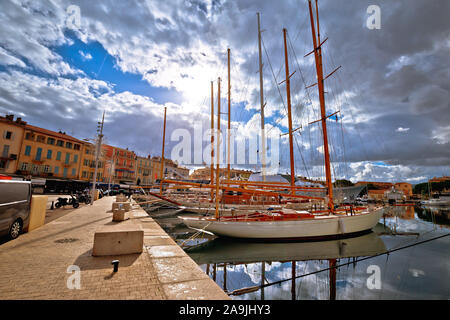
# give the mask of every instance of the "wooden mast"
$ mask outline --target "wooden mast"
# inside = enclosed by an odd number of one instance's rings
[[[329,199],[328,202],[328,208],[330,213],[334,212],[334,208],[333,193],[331,173],[330,162],[329,149],[327,133],[326,119],[327,119],[325,107],[324,88],[324,84],[322,60],[320,37],[319,22],[317,0],[316,1],[316,8],[318,35],[318,39],[317,41],[316,34],[313,14],[311,0],[308,0],[311,26],[312,36],[313,40],[315,61],[317,74],[320,105],[321,111],[321,119],[323,135],[324,145],[325,170],[326,172],[326,181],[328,192]]]
[[[162,189],[163,182],[164,176],[163,178],[164,166],[164,159],[165,141],[166,122],[166,115],[167,107],[165,107],[164,110],[164,118],[163,135],[162,152],[160,168],[160,195],[162,195],[162,193],[163,187]]]
[[[217,134],[217,147],[216,168],[216,191],[215,198],[216,202],[215,213],[215,218],[218,219],[219,217],[219,184],[220,170],[219,166],[220,160],[220,142],[221,138],[220,131],[220,91],[220,76],[218,79],[218,107]]]
[[[230,51],[229,47],[227,51],[228,55],[228,121],[227,142],[227,179],[230,180],[230,154],[231,148],[230,150],[231,142],[230,143],[231,126],[230,118],[231,112],[231,95],[230,64]]]
[[[214,102],[213,85],[213,81],[211,81],[211,172],[210,183],[212,186],[214,179]],[[212,202],[213,199],[214,191],[211,187],[210,198]]]
[[[263,65],[262,60],[261,39],[260,20],[260,15],[258,11],[257,15],[258,27],[258,38],[259,60],[259,67],[260,89],[260,102],[261,108],[260,106],[261,128],[261,149],[262,173],[263,181],[266,182],[266,150],[265,127],[264,108],[264,104],[263,81],[263,74],[262,69]]]
[[[284,27],[283,32],[284,37],[285,55],[286,85],[288,112],[289,139],[290,155],[291,178],[291,193],[294,194],[295,179],[294,156],[293,151],[293,147],[292,124],[291,104],[290,89],[290,77],[289,70],[288,57],[286,37],[287,30]]]

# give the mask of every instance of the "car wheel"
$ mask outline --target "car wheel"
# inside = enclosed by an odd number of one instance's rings
[[[9,237],[12,239],[16,239],[20,234],[22,230],[22,225],[20,220],[19,219],[15,221],[14,221],[10,228],[9,233]]]

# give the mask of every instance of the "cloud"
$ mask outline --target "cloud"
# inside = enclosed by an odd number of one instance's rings
[[[89,53],[84,53],[83,51],[79,50],[79,54],[81,55],[83,61],[93,60],[91,59],[93,58],[92,55]]]
[[[80,28],[74,31],[76,37],[86,43],[99,43],[107,52],[120,72],[136,74],[155,88],[171,88],[182,93],[184,100],[179,103],[156,104],[152,99],[130,92],[115,92],[113,78],[110,82],[93,79],[71,65],[69,57],[56,53],[55,47],[74,44],[67,34],[67,8],[72,2],[28,2],[16,0],[2,4],[0,39],[0,111],[24,114],[30,123],[56,129],[63,127],[84,136],[95,133],[95,124],[103,109],[107,110],[107,132],[110,143],[133,148],[143,153],[160,154],[162,115],[164,105],[168,107],[168,132],[177,128],[193,129],[194,120],[204,121],[208,129],[210,89],[210,82],[214,81],[214,95],[217,102],[217,78],[222,78],[222,97],[227,98],[227,48],[231,48],[231,98],[234,106],[240,102],[246,112],[245,120],[237,113],[232,121],[239,133],[246,137],[259,133],[259,85],[256,11],[261,13],[263,48],[265,112],[267,129],[279,135],[287,130],[286,106],[285,72],[282,27],[288,28],[289,59],[291,74],[291,91],[294,128],[303,127],[296,133],[295,156],[297,173],[319,175],[323,161],[320,124],[308,124],[321,118],[317,88],[304,89],[317,81],[313,56],[302,57],[313,49],[306,1],[211,1],[191,0],[118,2],[114,1],[80,1]],[[341,175],[346,171],[351,179],[380,179],[398,176],[413,181],[414,177],[448,174],[450,154],[450,95],[449,36],[450,22],[446,15],[450,8],[449,1],[436,1],[431,5],[422,1],[403,0],[381,6],[382,22],[380,30],[370,30],[364,27],[370,0],[319,1],[322,39],[329,38],[323,47],[324,73],[328,74],[341,65],[341,69],[325,81],[327,115],[340,110],[337,121],[328,119],[331,159]],[[281,163],[284,171],[289,169],[289,154],[285,147],[288,139],[281,139]],[[94,62],[91,52],[79,50],[82,60]],[[380,168],[370,163],[378,161],[392,165]]]

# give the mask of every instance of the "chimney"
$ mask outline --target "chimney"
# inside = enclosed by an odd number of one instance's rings
[[[20,124],[22,119],[20,118],[22,117],[19,117],[15,120],[17,121],[15,122]]]
[[[10,121],[13,121],[14,119],[14,115],[12,114],[8,115],[6,115],[6,119]]]

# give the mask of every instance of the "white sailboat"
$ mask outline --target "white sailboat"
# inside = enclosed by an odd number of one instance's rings
[[[348,237],[366,233],[374,227],[382,216],[383,208],[356,208],[350,207],[336,208],[334,204],[326,120],[330,116],[326,115],[325,109],[324,82],[323,69],[320,37],[317,2],[316,3],[316,22],[313,14],[311,1],[308,0],[314,49],[313,52],[315,57],[321,113],[321,117],[318,121],[322,124],[326,179],[328,196],[327,209],[316,211],[299,211],[286,209],[267,211],[263,210],[251,212],[241,215],[221,217],[216,213],[215,217],[186,216],[180,217],[188,227],[201,231],[212,233],[218,236],[225,237],[253,239],[284,240],[301,240]],[[286,29],[283,29],[285,50],[286,81],[290,148],[291,174],[291,191],[294,195],[295,185],[293,159],[291,107],[290,102],[290,87],[286,38]],[[215,187],[219,188],[217,180]]]

